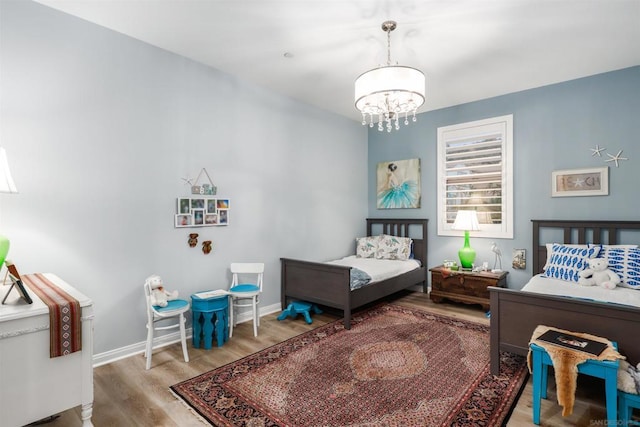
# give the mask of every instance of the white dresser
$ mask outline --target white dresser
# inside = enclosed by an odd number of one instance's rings
[[[93,346],[93,305],[92,301],[55,275],[47,272],[46,277],[70,295],[79,301],[82,311],[82,350],[65,356],[50,358],[49,345],[49,309],[34,292],[27,287],[27,291],[33,300],[33,304],[27,304],[20,299],[16,290],[12,290],[5,304],[0,306],[0,424],[4,427],[19,427],[77,406],[82,404],[83,427],[92,426],[91,420],[93,401],[93,370],[92,366]],[[0,286],[0,301],[4,296],[11,286]]]

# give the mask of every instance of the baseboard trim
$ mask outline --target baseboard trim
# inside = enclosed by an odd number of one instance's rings
[[[100,366],[120,360],[125,358],[144,353],[146,344],[146,340],[137,343],[105,352],[95,354],[92,359],[94,368]],[[168,334],[156,337],[154,341],[154,350],[168,345],[180,342],[180,332],[174,332]],[[280,303],[272,305],[260,308],[259,313],[260,317],[283,310]],[[238,323],[243,323],[252,320],[251,312],[248,310],[238,314]],[[187,327],[186,333],[189,340],[192,336],[192,329]]]

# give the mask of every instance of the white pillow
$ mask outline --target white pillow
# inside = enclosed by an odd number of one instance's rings
[[[376,254],[376,258],[380,259],[403,260],[409,260],[411,252],[412,239],[408,238],[386,235],[382,234],[378,242],[378,250]]]
[[[544,276],[577,283],[579,278],[579,272],[588,267],[588,259],[596,257],[600,250],[600,246],[593,246],[585,248],[578,248],[567,245],[553,244],[551,258],[548,266],[544,272]]]
[[[546,262],[543,268],[544,271],[548,268],[551,257],[552,251],[552,246],[555,244],[561,245],[572,248],[577,248],[584,249],[588,248],[588,244],[570,244],[552,243],[548,243],[544,246],[546,246],[547,257],[546,258]]]
[[[367,236],[369,237],[356,238],[356,256],[362,258],[375,258],[378,250],[378,244],[380,236]]]

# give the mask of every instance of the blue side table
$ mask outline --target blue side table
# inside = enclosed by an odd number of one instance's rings
[[[323,312],[316,305],[308,302],[301,301],[297,301],[289,304],[289,305],[277,318],[278,320],[282,320],[289,316],[295,319],[298,314],[302,314],[307,324],[311,324],[312,320],[310,316],[310,310],[317,314],[321,314]]]
[[[216,337],[217,346],[220,347],[228,340],[228,316],[229,304],[227,295],[202,298],[195,294],[191,296],[192,302],[191,306],[193,318],[192,326],[193,336],[192,334],[193,347],[200,348],[202,340],[204,348],[208,350],[212,348],[213,337]]]
[[[619,364],[618,360],[612,361],[587,360],[587,361],[578,365],[578,373],[592,376],[604,379],[605,385],[606,406],[607,414],[607,425],[612,426],[617,425],[617,373]],[[548,366],[553,366],[552,362],[548,354],[543,347],[537,345],[533,343],[530,346],[533,358],[532,362],[533,382],[533,424],[540,425],[541,398],[547,399]],[[613,345],[617,350],[617,343],[613,341]]]

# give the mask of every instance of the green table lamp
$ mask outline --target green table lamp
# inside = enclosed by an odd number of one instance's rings
[[[464,231],[464,246],[460,249],[458,253],[461,265],[464,268],[472,268],[476,255],[476,251],[470,247],[469,238],[469,231],[479,231],[479,224],[476,212],[475,210],[459,210],[457,213],[456,218],[452,226],[452,230],[459,230]]]
[[[10,244],[9,239],[4,236],[0,235],[0,269],[3,265],[9,250]]]
[[[9,166],[5,149],[0,146],[0,193],[16,193],[18,192],[10,172]],[[0,235],[0,269],[3,265],[9,250],[10,244],[9,240],[4,236]]]

